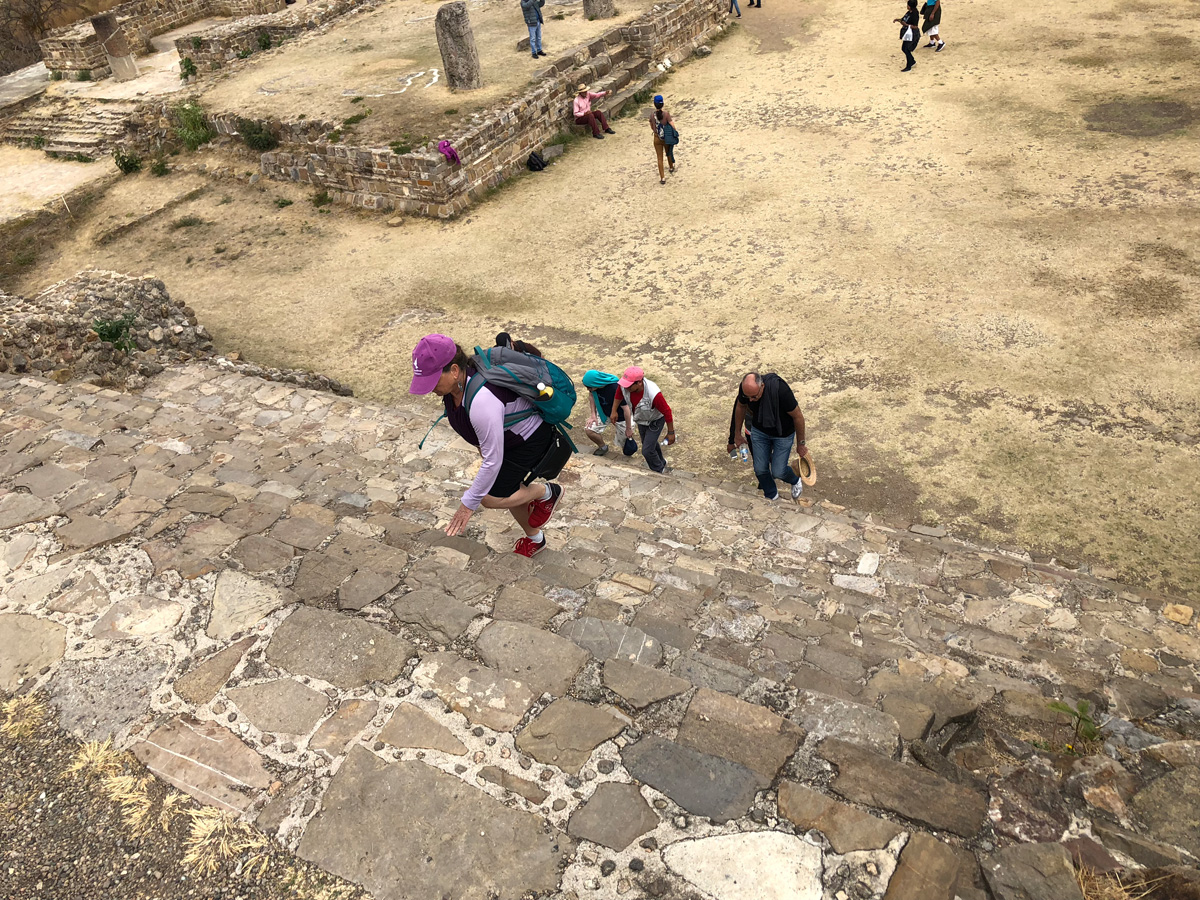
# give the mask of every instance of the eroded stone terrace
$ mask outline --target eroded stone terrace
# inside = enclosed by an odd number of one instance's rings
[[[300,855],[387,898],[521,896],[948,898],[1041,896],[1076,897],[1070,858],[1094,865],[1191,863],[1199,852],[1199,636],[1189,605],[1032,560],[1018,551],[983,548],[825,504],[765,504],[744,484],[646,472],[581,456],[565,472],[566,499],[547,530],[551,548],[530,561],[510,554],[516,531],[506,514],[481,513],[462,539],[441,532],[478,458],[443,426],[417,451],[434,404],[381,407],[193,364],[156,375],[141,396],[0,375],[0,578],[0,691],[46,690],[69,731],[130,748],[154,773],[203,801],[246,817]],[[1103,713],[1103,736],[1082,759],[1058,751],[1069,730],[1045,706],[1050,699],[1088,700]]]

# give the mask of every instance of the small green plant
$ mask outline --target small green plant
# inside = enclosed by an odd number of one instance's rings
[[[225,195],[219,200],[217,205],[226,205],[232,202],[233,198],[229,194]]]
[[[194,50],[199,50],[203,45],[202,39],[198,36],[193,36],[191,39],[191,45]]]
[[[362,102],[365,98],[362,96],[356,96],[352,98],[348,101],[352,104],[357,104]]]
[[[282,209],[292,205],[293,201],[289,199],[283,198],[276,198],[274,202],[277,207],[278,208]]]
[[[1074,735],[1072,742],[1065,745],[1065,749],[1070,752],[1078,752],[1080,743],[1094,742],[1100,737],[1100,733],[1091,714],[1089,700],[1079,700],[1074,708],[1062,701],[1056,700],[1047,704],[1047,709],[1067,714],[1072,722]]]
[[[327,139],[329,143],[337,143],[341,141],[342,135],[341,129],[335,129],[328,133]]]
[[[137,317],[131,313],[115,319],[94,319],[92,329],[101,340],[112,344],[114,348],[128,353],[136,349],[135,345],[130,334],[130,329]]]
[[[64,79],[64,73],[59,70],[51,70],[49,74],[50,80],[55,81],[60,81]]]
[[[343,125],[345,127],[353,126],[363,121],[373,112],[369,108],[362,113],[358,113],[349,117],[344,120]]]
[[[214,133],[200,104],[194,101],[189,101],[180,104],[174,108],[175,128],[175,135],[188,150],[194,152],[199,146],[213,139]]]
[[[257,44],[259,49],[263,51],[271,49],[272,45],[272,38],[269,32],[264,30],[259,32],[257,36]]]
[[[459,111],[457,108],[449,108],[444,111],[444,115],[450,116],[458,115]]]
[[[46,139],[44,135],[39,134],[27,140],[19,142],[22,145],[36,150],[40,150],[44,148],[46,143]]]
[[[89,82],[93,80],[91,71],[84,69],[76,71],[75,80],[79,82]]]
[[[328,205],[332,203],[332,198],[326,189],[322,189],[312,197],[312,205],[319,208]]]
[[[170,169],[164,156],[160,153],[152,162],[149,169],[150,173],[156,177],[163,177],[169,174]]]
[[[191,57],[183,57],[180,62],[180,78],[185,81],[190,77],[198,74],[198,69]]]
[[[204,220],[196,215],[187,215],[176,219],[171,224],[171,228],[175,230],[184,228],[195,227],[204,224]]]
[[[389,147],[392,152],[397,155],[403,155],[411,152],[413,148],[412,144],[407,141],[395,141],[390,143]]]
[[[246,59],[253,55],[253,49],[248,48],[236,54],[238,59]]]
[[[236,124],[237,130],[247,147],[258,152],[268,152],[278,147],[279,141],[273,132],[262,122],[238,117]]]
[[[114,149],[112,154],[115,165],[124,175],[129,175],[140,171],[142,167],[142,158],[134,152],[125,150],[122,148],[118,147]]]

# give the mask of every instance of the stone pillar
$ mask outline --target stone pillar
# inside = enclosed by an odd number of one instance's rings
[[[465,0],[456,0],[440,7],[437,12],[435,25],[437,40],[443,64],[443,72],[451,89],[458,90],[478,90],[482,85],[479,59]]]
[[[612,17],[616,15],[614,0],[584,0],[583,5],[585,16],[588,20],[601,19]]]
[[[122,26],[117,21],[116,16],[109,12],[91,17],[92,25],[106,54],[114,78],[118,81],[132,80],[138,76],[138,68]]]

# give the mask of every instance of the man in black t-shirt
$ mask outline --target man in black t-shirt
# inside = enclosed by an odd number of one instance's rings
[[[801,457],[808,455],[805,439],[805,421],[794,394],[786,382],[776,374],[749,373],[742,380],[735,409],[733,439],[736,447],[747,443],[742,433],[744,423],[749,420],[755,472],[759,486],[768,500],[776,501],[779,497],[776,479],[790,485],[793,501],[801,496],[804,484],[788,462],[793,441],[798,442],[798,452]]]

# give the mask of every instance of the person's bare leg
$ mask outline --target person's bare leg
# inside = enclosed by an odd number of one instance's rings
[[[606,444],[604,437],[600,434],[585,428],[584,432],[588,439],[598,447],[604,447]]]
[[[531,528],[529,524],[529,504],[534,501],[543,499],[545,495],[545,485],[540,482],[523,487],[507,498],[499,498],[488,495],[483,498],[481,505],[490,509],[508,509],[528,537],[537,533],[540,529]]]

